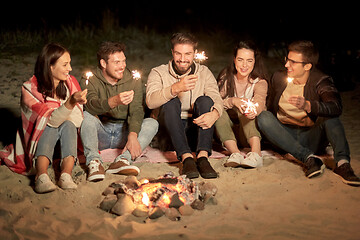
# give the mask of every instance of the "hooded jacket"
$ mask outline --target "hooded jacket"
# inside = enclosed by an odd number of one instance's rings
[[[152,69],[148,77],[146,93],[146,100],[147,106],[151,109],[158,108],[172,99],[178,97],[182,103],[181,110],[182,110],[181,117],[183,119],[190,117],[189,112],[193,107],[194,103],[199,96],[209,96],[214,102],[213,108],[215,108],[221,117],[223,109],[222,97],[220,96],[216,80],[210,70],[205,66],[194,62],[195,70],[190,68],[184,75],[178,75],[173,68],[171,60],[170,63],[161,65]],[[180,93],[176,96],[171,94],[171,86],[182,78],[190,74],[192,72],[199,77],[198,78],[194,89],[190,91]]]
[[[88,88],[87,98],[87,102],[85,106],[85,110],[93,115],[111,122],[116,122],[127,121],[129,128],[129,132],[139,133],[144,116],[142,82],[141,80],[134,80],[130,71],[128,68],[125,69],[123,77],[114,85],[110,84],[104,77],[101,69],[97,68],[93,77],[89,78],[88,85],[86,85],[86,79],[83,77],[80,83],[82,89]],[[108,98],[112,97],[122,92],[131,90],[134,90],[134,99],[129,105],[119,105],[111,109],[108,103]]]

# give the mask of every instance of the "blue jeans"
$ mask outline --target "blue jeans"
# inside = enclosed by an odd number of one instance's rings
[[[304,162],[310,154],[322,154],[329,142],[333,148],[334,152],[334,158],[335,162],[344,159],[350,161],[350,152],[348,143],[345,134],[344,128],[339,118],[319,118],[313,127],[301,127],[286,125],[282,124],[270,111],[263,111],[257,118],[258,127],[268,140],[273,144],[283,150],[293,155],[297,159]]]
[[[37,147],[35,154],[35,160],[39,156],[46,156],[49,160],[51,164],[53,160],[54,151],[57,141],[60,140],[61,152],[61,160],[69,156],[73,156],[77,159],[77,130],[74,124],[70,121],[64,121],[58,128],[54,128],[49,126],[46,126],[38,142]]]
[[[124,122],[111,123],[113,122],[102,122],[96,117],[84,110],[84,119],[80,129],[80,133],[84,149],[84,154],[86,158],[86,164],[88,165],[91,160],[98,159],[101,161],[99,151],[106,149],[124,148],[127,142],[128,130]],[[142,123],[141,129],[138,135],[138,140],[140,145],[143,150],[149,145],[158,130],[158,123],[155,119],[149,118],[145,118]],[[131,163],[132,161],[130,152],[127,150],[122,154],[117,157],[118,158],[122,157],[126,159]]]
[[[185,119],[181,119],[181,103],[179,98],[175,98],[169,101],[161,107],[161,116],[164,120],[167,131],[170,136],[171,140],[176,152],[178,158],[180,159],[184,153],[191,153],[192,151],[191,146],[195,150],[196,154],[201,150],[207,151],[209,155],[211,155],[213,134],[214,130],[214,125],[210,128],[205,130],[199,127],[191,121],[206,112],[209,112],[214,103],[210,97],[206,96],[200,96],[195,100],[194,107],[193,118]]]

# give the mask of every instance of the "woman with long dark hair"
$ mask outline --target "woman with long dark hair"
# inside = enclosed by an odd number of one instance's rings
[[[222,96],[225,110],[223,114],[217,121],[215,125],[217,134],[223,144],[231,154],[224,166],[235,167],[241,166],[246,167],[257,167],[262,166],[263,162],[261,151],[261,136],[256,127],[255,120],[256,116],[265,109],[265,104],[268,85],[266,79],[266,73],[261,56],[256,47],[251,41],[241,41],[235,46],[233,54],[233,60],[231,64],[220,73],[217,80],[221,96]],[[239,149],[238,140],[242,146],[250,146],[251,150],[244,158]]]
[[[77,187],[71,176],[72,171],[77,155],[77,132],[83,120],[83,109],[82,105],[86,103],[86,98],[87,90],[81,91],[79,84],[75,78],[68,73],[72,70],[70,63],[71,59],[68,50],[57,44],[50,43],[44,46],[37,59],[33,76],[26,82],[22,86],[21,105],[22,131],[18,130],[15,146],[10,145],[5,148],[5,151],[1,152],[0,157],[9,167],[12,171],[22,174],[32,174],[32,169],[36,169],[35,184],[35,191],[39,193],[44,193],[53,191],[57,188],[46,172],[50,163],[52,163],[55,146],[58,141],[60,142],[61,160],[60,165],[61,169],[61,173],[58,184],[62,189],[73,189]]]

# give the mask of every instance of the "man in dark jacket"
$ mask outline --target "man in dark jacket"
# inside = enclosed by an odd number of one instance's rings
[[[314,154],[324,153],[326,146],[330,143],[334,151],[334,159],[337,165],[333,172],[341,177],[344,183],[352,185],[360,185],[360,180],[354,173],[350,165],[350,152],[344,129],[339,117],[342,112],[342,108],[341,99],[339,93],[335,87],[332,78],[319,71],[315,67],[318,61],[319,55],[317,50],[311,42],[307,41],[298,41],[290,44],[285,66],[288,72],[278,72],[274,74],[269,85],[269,96],[267,101],[268,111],[263,111],[258,117],[258,126],[267,139],[273,144],[286,152],[290,153],[297,159],[304,163],[305,167],[305,175],[309,178],[319,175],[323,172],[325,166],[320,158]]]

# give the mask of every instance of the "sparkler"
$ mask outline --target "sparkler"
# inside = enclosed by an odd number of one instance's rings
[[[253,112],[253,113],[257,114],[256,106],[257,108],[259,105],[258,103],[254,103],[249,99],[246,100],[242,99],[241,100],[244,104],[240,106],[245,107],[245,109],[244,113],[249,113]]]
[[[287,79],[288,83],[291,83],[294,79],[295,78],[289,77]]]
[[[200,52],[202,53],[197,53],[196,52],[195,57],[194,59],[198,61],[200,64],[200,62],[208,59],[208,57],[206,56],[204,51]]]
[[[139,80],[141,78],[141,74],[136,70],[134,70],[133,69],[132,74],[134,80]]]
[[[88,73],[87,71],[85,75],[86,77],[86,81],[85,82],[87,87],[89,79],[89,78],[93,76],[93,74],[90,70]]]

